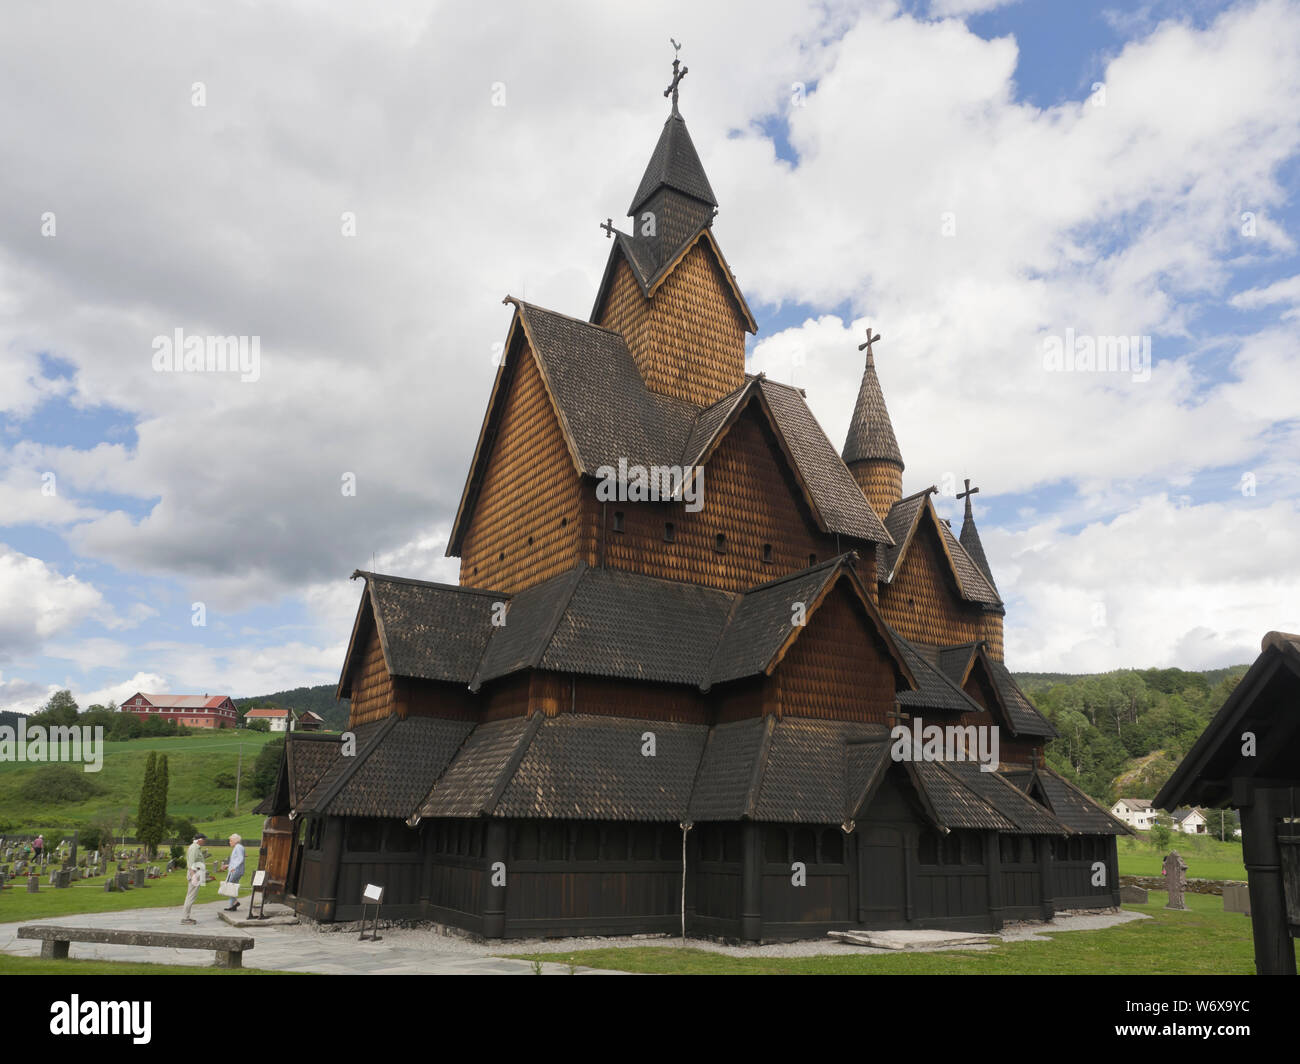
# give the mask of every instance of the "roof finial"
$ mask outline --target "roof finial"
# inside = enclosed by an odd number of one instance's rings
[[[865,349],[867,353],[867,357],[866,361],[868,366],[874,366],[873,354],[871,345],[882,338],[878,333],[873,334],[873,330],[869,324],[866,331],[867,337],[865,342],[859,345],[858,349],[861,351]]]
[[[663,96],[672,98],[672,116],[680,117],[678,109],[678,88],[680,81],[688,74],[688,68],[682,66],[679,71],[680,61],[676,54],[680,51],[681,45],[670,37],[670,43],[674,46],[675,56],[673,63],[673,77],[669,87],[664,92]]]
[[[971,488],[971,479],[965,478],[964,483],[966,491],[955,495],[958,500],[965,499],[965,504],[964,521],[972,521],[972,506],[970,497],[980,491],[979,487]]]

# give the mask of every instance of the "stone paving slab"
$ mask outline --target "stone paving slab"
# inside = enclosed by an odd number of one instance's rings
[[[244,955],[244,967],[289,972],[343,974],[536,975],[530,962],[486,955],[486,950],[469,952],[459,947],[459,940],[447,938],[443,950],[423,936],[413,939],[399,931],[381,930],[381,935],[393,941],[360,942],[354,933],[321,933],[303,925],[263,927],[253,920],[255,948]],[[192,913],[198,925],[182,925],[178,908],[139,909],[23,921],[0,925],[0,951],[22,956],[39,956],[41,942],[16,938],[19,926],[60,924],[68,926],[112,928],[122,930],[223,932],[226,926],[223,900],[193,907]],[[210,968],[213,958],[201,952],[168,948],[71,943],[69,958],[153,963]],[[568,965],[545,963],[541,974],[571,975]],[[619,974],[579,966],[573,974]],[[501,950],[501,943],[489,948]]]
[[[830,932],[828,936],[849,945],[861,946],[894,951],[918,951],[948,948],[956,946],[969,946],[988,945],[996,936],[992,933],[972,933],[937,930],[905,929],[901,930],[845,931]]]

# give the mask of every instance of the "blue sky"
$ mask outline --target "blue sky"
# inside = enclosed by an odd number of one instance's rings
[[[651,14],[578,7],[548,17],[506,4],[473,21],[413,2],[386,13],[315,18],[288,6],[222,16],[139,4],[117,21],[75,4],[44,25],[19,19],[0,47],[0,131],[24,165],[0,178],[0,319],[0,634],[0,707],[30,709],[64,686],[86,703],[150,689],[247,695],[336,680],[359,588],[346,579],[354,567],[455,581],[443,548],[491,381],[491,346],[504,335],[506,290],[576,315],[587,312],[607,248],[593,221],[616,212],[636,183],[662,121],[670,33],[686,41],[682,108],[722,206],[716,232],[760,323],[751,366],[802,385],[833,441],[842,439],[861,364],[855,343],[868,319],[885,335],[876,357],[907,465],[904,491],[973,475],[980,528],[1008,607],[1008,664],[1061,671],[1172,664],[1195,669],[1250,659],[1264,630],[1300,626],[1293,525],[1297,500],[1297,212],[1300,8],[1291,4],[949,4],[774,4],[759,18],[750,6],[668,4]],[[183,380],[148,372],[149,341],[176,328],[263,337],[263,379]],[[1063,332],[1150,337],[1152,381],[1049,379],[1034,362],[1044,336]],[[353,209],[360,220],[356,240],[339,240],[339,215]],[[513,94],[504,109],[479,106],[498,80]],[[936,239],[941,213],[953,208],[959,240]],[[338,497],[343,472],[357,473],[357,497]],[[621,57],[578,44],[619,39]],[[43,211],[55,211],[57,233],[41,235]],[[57,476],[56,497],[41,494],[45,472]]]

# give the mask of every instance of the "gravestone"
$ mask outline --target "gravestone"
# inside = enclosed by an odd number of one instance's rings
[[[109,877],[104,880],[103,890],[107,893],[116,892],[117,888],[115,879],[113,877]]]
[[[1223,903],[1225,912],[1239,913],[1250,916],[1251,912],[1249,889],[1246,883],[1225,883],[1223,889]]]
[[[129,873],[124,871],[120,871],[116,873],[116,880],[118,889],[122,891],[128,890],[131,886]]]
[[[53,886],[58,889],[62,889],[70,887],[70,871],[61,869],[54,874],[54,881]]]
[[[27,893],[39,893],[39,876],[33,875],[28,877],[27,884]]]
[[[1120,886],[1120,898],[1121,904],[1147,904],[1149,900],[1148,895],[1148,890],[1139,886],[1126,884]]]
[[[1176,850],[1171,852],[1164,860],[1162,869],[1168,893],[1168,902],[1166,908],[1184,911],[1187,907],[1184,899],[1187,866]]]
[[[144,867],[136,867],[133,871],[133,886],[140,888],[144,887],[145,883],[146,871]]]

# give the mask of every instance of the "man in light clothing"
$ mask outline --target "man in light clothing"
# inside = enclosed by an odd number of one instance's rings
[[[237,834],[231,834],[229,841],[232,848],[229,860],[226,882],[238,884],[244,873],[245,865],[245,849],[242,845],[242,838]],[[225,911],[236,911],[239,907],[238,896],[234,896]]]
[[[197,834],[186,852],[186,863],[188,887],[184,905],[183,924],[197,924],[191,917],[191,909],[205,878],[205,868],[202,855],[202,845],[206,840],[202,834]]]

